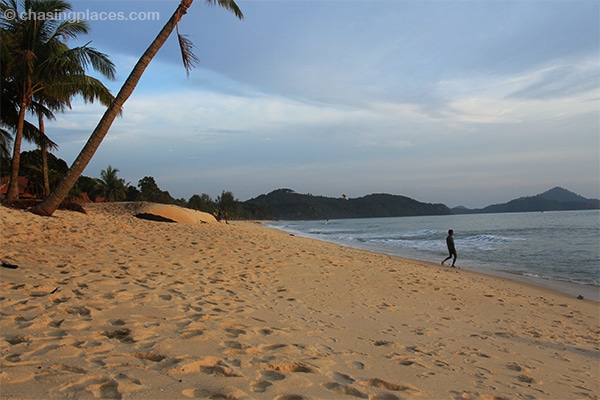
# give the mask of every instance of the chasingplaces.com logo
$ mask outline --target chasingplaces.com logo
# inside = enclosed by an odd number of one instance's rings
[[[120,11],[93,11],[88,9],[83,11],[44,12],[36,12],[32,10],[20,11],[12,9],[0,11],[6,20],[36,20],[40,21],[45,20],[55,20],[72,22],[79,21],[160,21],[160,13],[156,11],[126,12]]]

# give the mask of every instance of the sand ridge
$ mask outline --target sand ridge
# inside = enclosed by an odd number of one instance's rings
[[[2,261],[19,265],[19,269],[0,268],[0,398],[229,399],[353,399],[464,398],[497,399],[530,398],[567,399],[600,397],[600,319],[599,304],[511,281],[349,248],[290,235],[249,222],[174,224],[137,219],[133,216],[139,205],[88,205],[86,214],[58,210],[51,219],[0,206]]]

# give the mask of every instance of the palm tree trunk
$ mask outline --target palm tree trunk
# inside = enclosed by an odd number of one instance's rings
[[[17,124],[17,130],[14,141],[10,180],[7,192],[7,201],[9,204],[18,201],[19,197],[19,190],[18,181],[20,162],[21,145],[23,134],[25,119],[25,115],[27,104],[27,99],[24,97],[21,102],[20,106],[18,123]]]
[[[40,146],[42,158],[43,189],[43,197],[46,197],[50,193],[49,174],[47,155],[48,150],[46,144],[42,141]],[[45,136],[45,130],[44,121],[42,113],[39,113],[38,117],[39,121],[39,129],[43,136]]]
[[[34,213],[45,216],[50,216],[56,211],[88,164],[103,140],[123,105],[133,92],[142,75],[153,58],[166,41],[194,0],[182,0],[177,9],[138,61],[113,102],[106,111],[102,118],[85,145],[65,176],[44,201],[30,210]]]

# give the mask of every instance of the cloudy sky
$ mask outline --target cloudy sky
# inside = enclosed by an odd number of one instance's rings
[[[357,197],[372,193],[400,194],[422,201],[477,208],[561,186],[587,197],[599,197],[600,67],[600,3],[596,1],[532,1],[272,0],[238,0],[246,19],[239,21],[229,12],[196,0],[178,30],[194,42],[200,63],[187,78],[175,37],[171,37],[152,63],[84,174],[95,178],[109,165],[119,169],[119,176],[134,185],[145,176],[153,176],[160,187],[178,199],[205,192],[214,198],[226,189],[242,201],[282,187],[316,195]],[[110,56],[118,68],[117,81],[106,83],[116,94],[134,64],[175,9],[178,1],[76,1],[72,1],[75,10],[85,12],[160,13],[159,21],[88,21],[93,30],[74,45],[87,42]],[[103,113],[101,106],[76,103],[74,108],[47,125],[48,134],[61,146],[56,155],[71,164]]]

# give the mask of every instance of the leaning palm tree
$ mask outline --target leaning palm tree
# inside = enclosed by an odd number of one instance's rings
[[[72,6],[61,0],[22,0],[21,8],[26,11],[22,13],[16,0],[3,0],[0,4],[0,32],[1,52],[3,59],[3,70],[16,93],[14,101],[18,108],[18,117],[13,145],[13,153],[10,180],[7,196],[7,200],[11,202],[18,199],[18,188],[17,181],[19,169],[21,144],[23,137],[26,113],[31,106],[33,97],[42,90],[55,90],[64,83],[63,77],[69,75],[84,75],[88,65],[110,79],[114,78],[115,68],[106,55],[86,46],[70,49],[65,45],[64,40],[88,33],[88,25],[82,21],[69,21],[61,22],[56,19],[45,18],[40,20],[28,17],[32,15],[59,15],[70,10]],[[6,18],[13,14],[16,18]]]
[[[182,0],[174,13],[138,61],[111,105],[106,111],[78,156],[61,182],[56,186],[51,194],[41,203],[31,209],[35,214],[50,216],[56,211],[88,164],[103,140],[123,105],[133,92],[145,70],[159,50],[164,44],[192,4],[194,0]],[[192,46],[188,39],[178,34],[184,65],[188,73],[197,60],[190,51]],[[216,4],[232,12],[238,19],[243,19],[243,15],[234,0],[206,0],[208,4]]]

